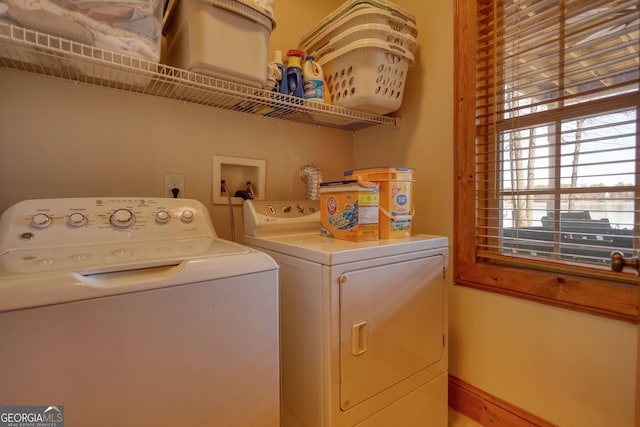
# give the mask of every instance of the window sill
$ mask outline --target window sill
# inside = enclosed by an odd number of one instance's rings
[[[546,272],[519,267],[499,265],[486,262],[476,264],[457,277],[456,284],[482,290],[542,303],[549,305],[602,316],[638,324],[640,312],[638,301],[639,292],[637,286],[618,283],[607,280],[587,278],[569,274]]]

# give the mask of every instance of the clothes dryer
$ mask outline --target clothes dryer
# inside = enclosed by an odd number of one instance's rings
[[[245,246],[217,238],[207,208],[193,199],[91,198],[27,200],[8,208],[0,218],[0,401],[4,405],[50,405],[59,408],[69,426],[221,426],[230,427],[279,426],[279,378],[277,266],[269,256]]]
[[[268,201],[246,200],[244,206],[245,243],[266,252],[279,263],[282,403],[282,427],[332,427],[447,426],[447,297],[445,278],[448,255],[448,238],[424,235],[370,242],[349,242],[320,236],[319,205],[317,201]]]

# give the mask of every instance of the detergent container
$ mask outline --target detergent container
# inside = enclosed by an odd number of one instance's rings
[[[324,102],[324,77],[321,66],[316,62],[314,56],[307,56],[303,66],[303,76],[304,96],[308,101]]]
[[[379,215],[378,211],[379,195],[379,184],[357,180],[345,180],[347,181],[326,182],[320,183],[320,201],[321,235],[328,237],[351,241],[367,241],[378,240],[379,233],[378,222]]]
[[[398,167],[381,167],[349,171],[345,172],[345,178],[358,180],[358,182],[371,182],[378,183],[380,192],[379,203],[380,216],[379,221],[379,239],[385,239],[407,237],[411,235],[411,221],[414,214],[412,191],[415,169]]]
[[[295,97],[304,98],[304,93],[302,71],[302,59],[304,55],[304,51],[293,49],[287,52],[288,59],[287,66],[287,77],[288,95],[295,96]]]

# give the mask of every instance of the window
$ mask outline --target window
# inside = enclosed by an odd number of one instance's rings
[[[640,0],[463,0],[458,3],[456,27],[456,195],[456,281],[461,284],[637,322],[638,314],[638,279],[634,272],[611,273],[610,257],[613,250],[632,258],[640,246],[640,152],[638,134],[640,98],[640,48],[639,37]]]

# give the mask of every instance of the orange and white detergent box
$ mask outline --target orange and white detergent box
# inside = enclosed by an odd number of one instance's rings
[[[378,240],[379,232],[378,226],[379,210],[379,185],[376,183],[353,180],[320,183],[321,234],[328,237],[351,241],[367,241]]]

